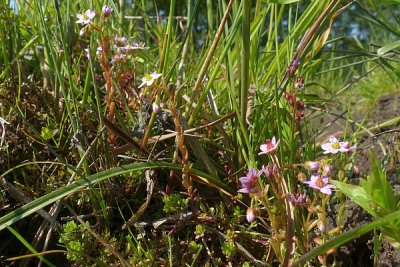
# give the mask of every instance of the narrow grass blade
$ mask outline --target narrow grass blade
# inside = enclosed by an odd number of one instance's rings
[[[76,192],[86,187],[94,185],[106,179],[131,172],[149,169],[170,169],[179,171],[183,168],[179,165],[161,162],[159,163],[135,163],[107,170],[90,176],[77,181],[57,190],[52,192],[33,201],[11,212],[0,218],[0,231],[7,227],[37,211],[55,202],[60,199]],[[221,181],[205,173],[193,169],[189,172],[195,175],[199,178],[199,182],[205,183],[210,186],[214,187],[229,195],[235,193],[233,190]]]

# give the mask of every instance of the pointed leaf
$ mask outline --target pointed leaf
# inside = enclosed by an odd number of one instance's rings
[[[338,189],[353,201],[366,210],[369,214],[374,215],[375,215],[375,213],[371,207],[369,203],[371,199],[370,200],[369,196],[362,187],[349,184],[341,182],[335,180],[331,180],[331,183],[335,185]]]
[[[385,209],[392,211],[396,210],[396,202],[394,194],[390,184],[386,178],[386,174],[382,168],[378,160],[375,155],[371,151],[370,155],[371,165],[371,172],[368,177],[366,182],[362,182],[362,185],[367,194],[369,194],[370,198],[379,206]]]
[[[400,47],[400,40],[394,42],[389,44],[382,47],[377,50],[377,55],[380,56],[381,56],[391,51]]]

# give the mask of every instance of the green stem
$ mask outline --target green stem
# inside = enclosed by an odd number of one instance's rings
[[[213,57],[218,43],[221,36],[223,32],[224,26],[228,18],[228,16],[234,2],[234,0],[230,0],[222,20],[215,36],[212,44],[208,53],[205,61],[202,66],[197,79],[193,90],[193,94],[191,100],[189,104],[189,108],[191,108],[194,100],[196,99],[199,93],[200,88],[203,81],[204,77]],[[203,103],[199,101],[196,108],[190,118],[188,122],[188,123],[190,127],[194,122],[195,117],[196,117],[200,110]],[[210,80],[208,84],[212,83],[211,82]],[[205,94],[204,98],[205,98],[207,94]]]
[[[242,122],[246,122],[247,102],[249,86],[249,70],[250,48],[250,27],[251,5],[250,0],[244,0],[243,3],[242,29],[242,40],[241,71],[241,77],[240,100],[240,115]],[[239,154],[238,163],[240,168],[244,166],[243,158],[243,154]]]
[[[172,30],[173,18],[175,10],[176,0],[171,0],[170,7],[168,22],[167,27],[166,37],[164,40],[163,55],[164,59],[163,62],[163,66],[160,66],[160,69],[162,69],[162,73],[165,78],[165,76],[167,71],[168,61],[168,54],[170,46],[170,42],[172,34]]]

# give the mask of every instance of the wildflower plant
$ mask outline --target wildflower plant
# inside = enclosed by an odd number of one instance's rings
[[[207,1],[203,6],[202,1],[172,1],[119,1],[117,6],[113,1],[92,2],[89,9],[82,3],[82,11],[73,10],[80,5],[35,1],[14,15],[5,4],[0,4],[0,17],[8,16],[11,27],[0,25],[1,41],[0,80],[2,84],[0,112],[10,110],[6,115],[1,114],[0,162],[4,170],[0,176],[1,196],[0,231],[9,230],[16,238],[9,243],[20,242],[48,266],[56,266],[46,259],[48,253],[60,253],[60,259],[76,265],[149,266],[297,266],[306,261],[305,266],[341,265],[336,248],[346,241],[344,218],[348,197],[387,225],[373,222],[385,238],[395,244],[398,240],[398,224],[393,215],[398,207],[398,197],[391,193],[382,168],[375,168],[359,187],[348,184],[354,168],[357,133],[350,137],[347,131],[342,136],[316,135],[313,128],[321,123],[309,123],[324,111],[319,107],[328,100],[314,96],[315,84],[334,90],[336,80],[341,86],[344,79],[330,79],[328,85],[323,78],[335,70],[336,60],[327,69],[320,53],[339,14],[350,8],[341,1]],[[25,220],[34,213],[41,215],[32,217],[32,229],[43,220],[33,243],[44,246],[30,246],[12,227],[18,220]],[[53,235],[64,250],[54,249],[43,237]],[[382,67],[392,64],[392,54],[383,53],[379,58]],[[7,260],[25,260],[20,265],[29,266],[33,263],[21,257]],[[328,223],[334,207],[336,217]],[[361,77],[358,68],[350,73]],[[21,206],[14,209],[12,198]],[[341,64],[347,57],[337,56]],[[42,234],[43,229],[50,229],[47,235]],[[334,47],[336,43],[335,38],[329,43]]]

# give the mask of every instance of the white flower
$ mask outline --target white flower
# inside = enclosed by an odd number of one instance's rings
[[[84,14],[77,14],[78,20],[77,19],[76,23],[81,24],[89,24],[91,21],[96,15],[96,13],[95,12],[88,9]]]
[[[354,150],[356,146],[350,147],[349,142],[339,142],[334,136],[330,136],[329,142],[327,143],[322,144],[321,147],[324,151],[323,153],[326,154],[330,153],[335,154],[339,152],[350,152]]]
[[[161,74],[154,72],[150,74],[146,74],[142,79],[142,82],[139,87],[140,88],[146,85],[147,86],[151,86],[154,82],[154,81],[160,77],[161,77],[162,74]]]

